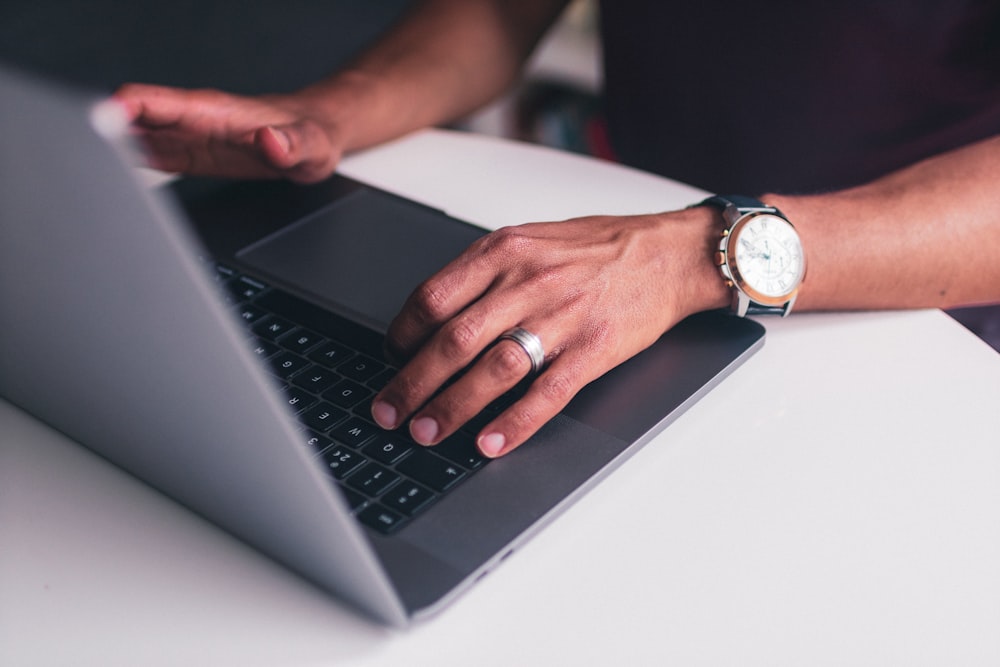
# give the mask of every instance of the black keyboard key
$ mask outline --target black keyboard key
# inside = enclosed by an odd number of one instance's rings
[[[382,363],[362,355],[357,356],[349,360],[337,367],[338,372],[349,378],[361,382],[365,382],[385,370],[386,366]]]
[[[371,497],[379,496],[399,480],[399,475],[388,469],[374,462],[369,462],[356,473],[347,479],[347,484],[353,488]],[[361,455],[355,454],[359,459]]]
[[[280,337],[296,329],[295,325],[289,321],[274,315],[269,315],[256,323],[252,328],[253,333],[266,340],[275,341]]]
[[[390,508],[410,516],[429,503],[435,498],[435,494],[428,489],[414,482],[404,481],[394,487],[382,497],[381,502]]]
[[[433,452],[469,470],[477,469],[490,460],[481,454],[476,446],[474,437],[460,432],[433,446]]]
[[[320,366],[313,364],[294,377],[291,381],[294,385],[314,394],[320,394],[331,387],[340,378],[337,374]]]
[[[267,359],[279,352],[280,348],[269,342],[260,339],[253,341],[251,350],[255,355],[261,359]]]
[[[376,530],[383,533],[389,533],[395,530],[403,521],[403,517],[398,513],[376,504],[373,504],[361,511],[357,516],[363,523]]]
[[[346,500],[349,508],[353,512],[355,512],[368,503],[368,500],[365,496],[341,484],[336,484],[337,487]]]
[[[267,285],[259,281],[247,276],[242,276],[227,283],[226,287],[229,292],[235,301],[239,302],[249,300],[259,295],[267,289]]]
[[[344,345],[331,341],[327,341],[310,352],[308,356],[311,360],[328,368],[332,369],[356,354],[351,349]]]
[[[348,409],[356,405],[362,401],[372,396],[373,392],[364,386],[356,382],[349,380],[342,380],[323,394],[323,398],[342,408]]]
[[[286,351],[280,351],[268,360],[273,372],[281,378],[286,379],[310,365],[308,360]]]
[[[336,479],[341,480],[365,464],[365,459],[355,452],[342,446],[327,449],[322,452],[320,456],[325,464],[325,469]]]
[[[279,316],[295,322],[300,326],[319,333],[342,345],[346,345],[353,350],[379,360],[382,355],[383,337],[373,331],[339,316],[319,306],[309,303],[280,290],[270,289],[255,300],[258,305]],[[341,357],[337,363],[344,361],[347,357]]]
[[[322,433],[331,427],[340,422],[348,416],[346,412],[326,402],[320,402],[307,410],[299,416],[300,421],[308,427],[318,432]]]
[[[296,412],[300,412],[306,409],[316,402],[316,398],[304,391],[295,387],[285,387],[284,392],[288,405]]]
[[[265,316],[267,312],[251,304],[244,304],[236,308],[237,315],[244,324],[248,326],[255,323]]]
[[[229,281],[237,276],[237,272],[233,268],[218,262],[215,266],[215,280],[221,283],[224,283]]]
[[[329,432],[328,435],[339,442],[355,448],[359,447],[365,443],[377,434],[383,432],[377,426],[358,417],[352,417]]]
[[[321,343],[327,340],[318,334],[308,330],[300,328],[297,328],[279,337],[276,342],[281,346],[297,354],[305,354],[307,351]]]
[[[393,465],[402,459],[418,446],[407,438],[397,433],[380,433],[373,441],[366,445],[361,451],[367,456],[387,465]]]
[[[401,473],[439,492],[446,490],[466,476],[466,471],[458,465],[437,456],[424,449],[418,449],[399,463],[395,468]]]
[[[316,453],[320,453],[335,443],[330,439],[312,431],[306,431],[305,433],[307,446],[312,447]]]

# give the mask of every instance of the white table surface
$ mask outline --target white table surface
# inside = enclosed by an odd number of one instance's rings
[[[1000,356],[939,311],[795,316],[785,320],[767,319],[768,341],[763,350],[549,528],[437,618],[404,632],[370,624],[318,590],[99,458],[0,400],[0,665],[212,665],[548,665],[552,664],[815,665],[1000,665]],[[494,139],[431,130],[348,159],[342,171],[488,226],[585,214],[645,212],[682,206],[699,198],[698,190],[613,165]]]

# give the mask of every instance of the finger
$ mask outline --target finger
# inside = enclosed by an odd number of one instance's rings
[[[335,150],[327,133],[316,123],[310,120],[304,120],[284,125],[263,127],[254,132],[254,143],[262,159],[268,164],[285,173],[288,178],[301,183],[311,183],[320,181],[332,174],[340,157],[340,151]]]
[[[407,359],[423,346],[440,327],[485,294],[501,274],[505,262],[510,262],[512,255],[503,253],[504,238],[510,235],[509,229],[502,229],[477,240],[467,250],[422,284],[409,296],[400,312],[390,324],[386,338],[387,353],[395,359]]]
[[[161,86],[146,84],[125,84],[113,94],[113,98],[119,101],[125,108],[131,121],[146,127],[167,127],[177,124],[190,110],[190,96],[187,91]]]
[[[268,160],[278,168],[284,168],[295,165],[290,158],[291,139],[286,128],[269,126],[258,129],[255,133],[254,142]]]
[[[505,455],[525,442],[563,409],[583,386],[597,377],[600,373],[588,372],[586,355],[567,351],[553,361],[530,385],[525,394],[480,431],[476,441],[480,452],[487,457],[494,458]]]
[[[128,123],[133,124],[142,112],[142,104],[138,100],[122,96],[116,93],[111,98],[124,112]]]
[[[434,445],[451,435],[492,403],[519,384],[532,370],[530,359],[521,346],[512,340],[504,339],[497,342],[485,352],[464,375],[415,414],[410,424],[411,435],[421,445]]]
[[[268,163],[252,143],[227,141],[213,138],[202,142],[193,142],[187,133],[168,129],[144,133],[139,136],[145,145],[147,161],[150,167],[171,172],[182,172],[194,175],[208,175],[238,178],[280,178],[284,173]]]
[[[510,323],[520,321],[526,307],[523,300],[506,298],[491,293],[451,319],[437,331],[419,351],[380,392],[373,403],[372,417],[384,428],[396,428],[428,401],[447,383],[468,366],[489,346],[493,344]]]

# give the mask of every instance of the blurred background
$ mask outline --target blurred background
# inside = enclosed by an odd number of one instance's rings
[[[109,91],[128,80],[192,87],[216,87],[240,93],[289,91],[321,77],[346,61],[398,18],[410,0],[378,0],[370,2],[343,0],[258,0],[253,3],[233,0],[173,0],[169,2],[97,0],[4,0],[0,5],[0,58],[70,81]]]
[[[403,15],[413,0],[324,0],[258,0],[252,3],[232,0],[173,0],[169,2],[94,0],[4,0],[0,5],[0,59],[49,76],[107,93],[129,81],[191,87],[211,87],[244,94],[290,91],[317,80],[342,66]],[[596,1],[575,0],[535,54],[525,84],[495,104],[459,124],[474,131],[539,141],[583,152],[600,152],[601,146],[591,146],[589,124],[598,111],[597,94],[600,88],[600,58],[596,21]]]

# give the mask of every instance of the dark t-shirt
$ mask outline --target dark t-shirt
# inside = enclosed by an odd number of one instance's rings
[[[607,113],[612,146],[624,162],[714,191],[751,194],[767,191],[807,192],[841,188],[866,181],[933,154],[1000,133],[1000,2],[961,0],[843,0],[839,2],[755,2],[747,0],[704,0],[672,3],[661,0],[612,0],[602,3]]]

